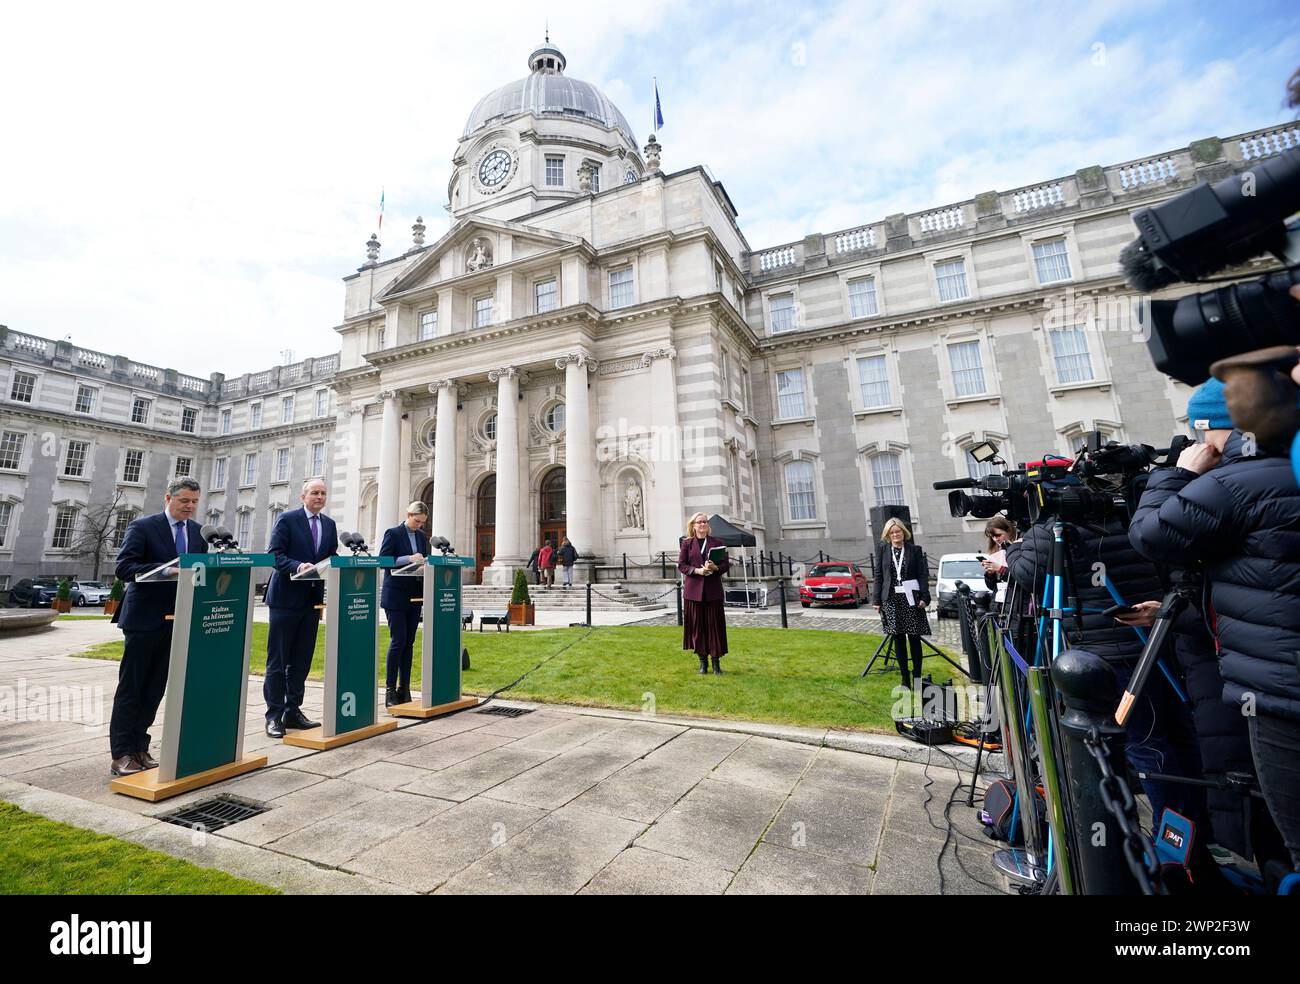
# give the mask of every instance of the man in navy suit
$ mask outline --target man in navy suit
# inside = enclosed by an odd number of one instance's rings
[[[390,645],[387,655],[385,706],[411,701],[410,678],[413,657],[414,637],[422,612],[419,599],[423,592],[423,578],[416,576],[394,576],[391,569],[385,572],[381,596],[381,604],[390,628]],[[429,553],[429,538],[422,528],[427,520],[427,509],[421,501],[413,501],[408,507],[405,522],[385,531],[379,555],[394,557],[399,568],[424,558]]]
[[[323,514],[328,489],[324,481],[315,477],[304,482],[300,496],[304,507],[284,513],[272,529],[268,551],[275,556],[275,567],[266,592],[266,603],[270,611],[264,697],[266,704],[266,734],[272,737],[283,738],[286,728],[307,729],[319,726],[302,715],[305,681],[313,658],[325,582],[316,579],[290,580],[291,575],[311,570],[317,563],[337,553],[337,530],[334,521]]]
[[[168,567],[165,579],[140,583],[134,578],[186,553],[206,553],[200,525],[191,518],[198,509],[200,486],[193,478],[173,480],[166,490],[164,512],[134,520],[129,525],[117,558],[115,575],[126,583],[125,595],[115,619],[126,640],[110,720],[111,775],[124,776],[159,766],[149,754],[150,737],[148,733],[164,694],[169,667],[173,622],[166,617],[174,615],[179,567]]]

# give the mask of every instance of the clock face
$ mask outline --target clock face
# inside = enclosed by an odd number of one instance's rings
[[[496,149],[485,156],[480,163],[478,170],[478,178],[480,183],[486,187],[493,188],[502,183],[510,175],[513,161],[510,154],[502,149]]]

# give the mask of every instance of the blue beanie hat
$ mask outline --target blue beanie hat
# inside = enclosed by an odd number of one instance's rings
[[[1234,426],[1226,404],[1224,393],[1224,383],[1212,377],[1195,390],[1188,403],[1188,424],[1194,429],[1231,430]]]

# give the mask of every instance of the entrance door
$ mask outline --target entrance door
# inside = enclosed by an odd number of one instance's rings
[[[558,549],[566,533],[567,526],[566,515],[566,495],[565,468],[554,468],[542,481],[539,533],[539,545],[549,541],[553,549]]]
[[[482,584],[483,569],[490,565],[495,555],[495,502],[496,479],[494,474],[483,481],[478,492],[476,504],[475,551],[476,579],[475,584]]]

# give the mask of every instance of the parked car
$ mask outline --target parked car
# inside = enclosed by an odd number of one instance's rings
[[[813,603],[846,604],[856,608],[869,599],[869,581],[858,565],[848,562],[827,561],[815,564],[810,567],[799,590],[802,607],[807,608]]]
[[[944,554],[940,559],[937,582],[938,610],[938,618],[957,617],[957,584],[962,581],[970,588],[973,595],[977,597],[988,597],[991,593],[987,589],[984,579],[985,571],[979,560],[980,555],[973,553]]]
[[[100,606],[108,599],[111,588],[108,584],[98,581],[72,581],[72,602],[75,606],[82,607],[91,605]]]
[[[11,588],[8,598],[10,605],[34,608],[39,607],[50,607],[58,589],[59,578],[42,576],[34,578],[24,578]]]

